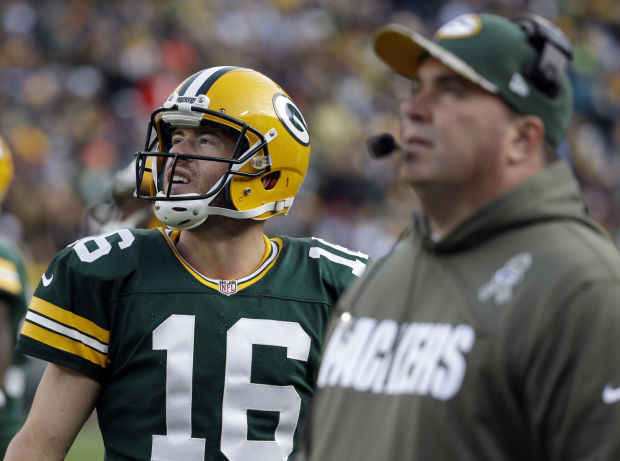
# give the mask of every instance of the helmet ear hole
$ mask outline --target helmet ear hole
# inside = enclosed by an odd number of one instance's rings
[[[270,190],[274,188],[278,181],[280,177],[280,171],[274,171],[270,173],[269,173],[261,178],[262,184],[265,190]]]

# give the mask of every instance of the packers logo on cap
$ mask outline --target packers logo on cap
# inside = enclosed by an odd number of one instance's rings
[[[475,35],[481,30],[481,22],[477,15],[467,14],[458,17],[450,21],[439,28],[435,35],[436,38],[441,38],[448,39],[453,38],[457,39],[470,37]]]

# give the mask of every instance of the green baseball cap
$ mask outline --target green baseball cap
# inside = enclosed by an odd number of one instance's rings
[[[439,28],[432,41],[406,27],[398,24],[389,24],[376,31],[373,37],[374,49],[377,56],[396,72],[408,78],[415,77],[422,58],[429,55],[438,59],[451,69],[488,91],[499,96],[517,112],[524,115],[536,115],[544,121],[546,138],[554,147],[558,146],[565,134],[571,117],[572,101],[571,85],[564,68],[572,56],[570,44],[564,35],[549,22],[538,17],[536,27],[544,27],[554,44],[560,43],[560,47],[545,47],[538,51],[525,28],[513,21],[493,14],[465,14],[454,19]],[[550,70],[556,81],[552,92],[539,84],[541,74],[527,71],[534,69],[542,54],[560,64]],[[541,67],[543,75],[546,67]]]

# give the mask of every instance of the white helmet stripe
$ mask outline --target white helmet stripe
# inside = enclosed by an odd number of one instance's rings
[[[227,66],[220,66],[206,69],[196,74],[187,81],[179,91],[179,96],[196,96],[207,93],[213,83],[223,74],[235,69],[235,67]]]

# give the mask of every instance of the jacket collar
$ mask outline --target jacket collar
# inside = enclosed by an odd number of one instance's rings
[[[537,174],[488,202],[465,219],[440,240],[435,240],[431,238],[426,218],[422,210],[414,215],[414,239],[420,239],[423,246],[430,251],[438,253],[456,251],[475,246],[500,233],[539,222],[555,220],[569,220],[578,221],[603,233],[602,228],[587,216],[586,206],[578,185],[565,161],[559,159]]]

